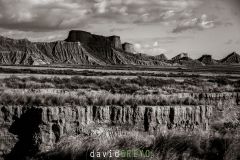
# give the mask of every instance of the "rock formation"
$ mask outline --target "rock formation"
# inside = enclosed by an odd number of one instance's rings
[[[201,66],[206,65],[198,60],[194,60],[189,57],[187,53],[182,53],[172,58],[169,62],[176,66],[181,65],[191,67],[197,66]]]
[[[82,31],[74,30],[69,32],[68,38],[64,41],[48,42],[50,43],[40,42],[31,42],[27,40],[16,40],[4,37],[0,37],[0,64],[16,64],[33,65],[56,64],[71,64],[94,65],[113,65],[117,64],[144,65],[168,65],[157,59],[152,60],[147,58],[141,59],[137,55],[133,54],[134,50],[132,45],[128,44],[122,45],[121,40],[119,36],[114,36],[106,37],[92,34],[88,32]]]
[[[64,64],[98,65],[135,65],[158,66],[162,66],[181,65],[190,66],[207,65],[210,63],[215,63],[215,61],[208,57],[204,56],[198,60],[193,60],[189,58],[187,53],[183,53],[176,56],[168,61],[164,55],[155,56],[151,56],[144,54],[136,54],[133,44],[127,43],[121,44],[121,40],[119,36],[112,36],[108,37],[92,34],[88,32],[84,31],[76,30],[72,30],[65,41],[59,41],[46,43],[44,42],[31,42],[25,39],[20,40],[16,40],[0,36],[0,64],[6,64],[10,65],[15,64],[29,65]],[[221,60],[221,63],[227,64],[236,63],[240,63],[240,56],[234,52],[225,58]]]
[[[134,53],[135,53],[135,50],[133,44],[128,43],[124,43],[123,45],[122,43],[122,47],[125,52]]]
[[[122,50],[122,45],[121,40],[119,36],[111,36],[109,37],[111,44],[111,46],[114,48]]]
[[[93,36],[90,32],[82,31],[73,30],[71,31],[70,31],[68,36],[66,40],[68,42],[81,42],[86,44],[90,43],[90,41],[93,37]]]
[[[0,64],[31,64],[29,65],[38,64],[40,65],[45,64],[49,64],[50,62],[48,57],[42,54],[36,46],[31,42],[25,39],[17,40],[9,39],[11,38],[0,37]]]
[[[188,59],[189,58],[187,53],[182,53],[172,58],[172,61],[177,61],[185,59]]]
[[[162,107],[154,106],[106,106],[87,106],[83,107],[79,106],[51,107],[34,107],[28,108],[20,106],[0,106],[1,130],[1,134],[0,138],[2,143],[0,148],[3,153],[1,154],[8,154],[14,145],[14,144],[18,143],[18,151],[14,150],[14,155],[23,156],[27,156],[22,154],[30,155],[40,151],[47,151],[65,135],[94,134],[94,130],[89,130],[92,125],[100,127],[103,127],[107,125],[120,126],[130,126],[134,130],[138,130],[144,132],[153,132],[157,131],[162,132],[169,130],[200,131],[207,132],[208,130],[209,122],[212,112],[211,106],[166,106]]]
[[[210,65],[217,64],[217,61],[213,59],[212,60],[212,55],[203,55],[203,56],[198,59],[198,60],[206,65]]]
[[[79,42],[86,45],[91,46],[105,47],[107,46],[112,47],[118,49],[122,49],[122,46],[121,41],[119,36],[114,36],[106,37],[92,34],[88,32],[76,30],[71,30],[73,31],[70,31],[67,39],[65,40],[68,42]]]
[[[222,63],[227,64],[231,64],[240,63],[240,55],[235,52],[234,52],[230,54],[226,57],[221,60]]]
[[[11,106],[0,106],[0,157],[13,151],[13,153],[8,156],[15,155],[19,160],[21,156],[30,155],[40,151],[47,151],[64,136],[86,134],[88,135],[97,134],[97,128],[106,128],[105,136],[110,136],[107,131],[107,126],[117,127],[118,126],[129,126],[133,130],[152,133],[157,132],[165,132],[170,130],[178,132],[185,131],[189,132],[208,133],[211,131],[210,125],[215,121],[218,116],[220,120],[224,115],[219,115],[229,108],[240,105],[240,97],[239,93],[183,93],[177,95],[180,97],[192,97],[205,103],[204,105],[194,106],[189,105],[187,106],[182,105],[166,106],[65,106],[43,107]]]
[[[155,59],[162,61],[167,61],[168,60],[165,54],[161,54],[153,57],[155,57]]]

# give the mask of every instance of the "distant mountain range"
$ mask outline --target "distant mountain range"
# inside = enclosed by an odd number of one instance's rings
[[[0,64],[15,65],[19,64],[24,65],[69,64],[94,65],[135,65],[158,66],[176,66],[180,65],[193,66],[198,66],[218,64],[231,64],[240,63],[240,55],[234,52],[229,55],[221,60],[214,60],[211,55],[204,55],[196,60],[190,58],[187,53],[182,53],[169,60],[168,60],[164,54],[156,56],[150,56],[146,54],[138,53],[134,50],[134,46],[127,42],[122,44],[121,40],[119,36],[112,36],[108,37],[97,35],[92,34],[88,32],[76,30],[71,30],[66,40],[53,42],[30,42],[29,40],[25,39],[16,40],[0,36]]]

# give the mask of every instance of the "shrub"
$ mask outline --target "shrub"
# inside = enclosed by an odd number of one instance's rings
[[[179,134],[181,135],[172,134],[164,135],[160,134],[153,137],[143,134],[140,136],[132,133],[126,132],[125,136],[116,136],[112,138],[102,138],[90,136],[82,136],[66,138],[61,140],[52,151],[42,154],[36,157],[35,160],[45,160],[49,159],[54,160],[62,160],[67,159],[71,160],[84,158],[91,159],[90,154],[91,151],[100,152],[119,149],[121,150],[126,149],[133,149],[150,150],[152,154],[153,158],[130,158],[133,159],[143,159],[166,160],[192,159],[199,160],[215,160],[239,159],[239,155],[240,143],[239,138],[235,138],[215,137],[204,138],[199,135],[194,134],[190,135],[186,134]],[[111,159],[117,159],[112,157]],[[104,159],[103,157],[100,159]]]
[[[141,95],[119,94],[114,94],[107,92],[97,92],[99,93],[88,92],[84,94],[81,93],[76,95],[57,94],[27,93],[18,92],[14,93],[10,92],[4,92],[0,94],[0,104],[7,105],[21,105],[52,106],[60,106],[69,104],[82,105],[103,105],[101,106],[108,105],[121,105],[119,106],[128,105],[142,105],[155,106],[160,105],[158,106],[169,105],[178,105],[182,104],[187,105],[196,105],[201,103],[197,101],[189,98],[188,97],[184,98],[180,98],[177,96],[172,96],[170,97],[162,95],[154,95],[150,94],[146,95]]]

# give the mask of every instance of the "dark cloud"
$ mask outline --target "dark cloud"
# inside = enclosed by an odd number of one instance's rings
[[[142,24],[166,22],[167,21],[179,19],[179,15],[183,16],[186,10],[199,6],[200,0],[173,0],[169,1],[165,0],[94,0],[0,0],[0,27],[2,28],[25,31],[46,31],[76,28],[82,28],[93,24],[100,23],[114,22],[115,23]]]
[[[198,6],[201,2],[198,0],[174,0],[170,1],[162,0],[143,0],[135,1],[131,0],[123,1],[119,1],[122,3],[111,3],[111,1],[107,1],[110,3],[105,3],[105,0],[101,1],[103,5],[98,4],[98,10],[101,11],[100,14],[96,14],[95,17],[99,19],[105,20],[112,21],[112,20],[118,23],[145,24],[149,24],[166,22],[173,21],[177,20],[181,18],[184,18],[190,14],[191,14],[191,10]]]
[[[0,27],[3,28],[20,30],[29,31],[42,31],[55,30],[69,28],[73,28],[79,26],[85,26],[86,16],[91,11],[86,7],[81,5],[73,1],[55,0],[14,0],[8,1],[4,0],[0,0]]]
[[[232,1],[233,7],[233,13],[237,16],[238,16],[239,19],[240,13],[240,0],[230,0],[231,3]]]
[[[97,26],[97,24],[116,24],[114,28],[109,28],[110,32],[117,32],[129,29],[129,25],[150,25],[155,24],[166,25],[173,27],[172,32],[177,33],[183,32],[189,30],[203,30],[215,27],[221,23],[211,17],[210,19],[206,12],[202,14],[199,18],[199,14],[195,13],[195,9],[204,4],[208,3],[208,0],[132,0],[0,0],[0,28],[22,31],[43,32],[62,30],[79,29],[88,29],[92,26]],[[239,0],[229,0],[229,3],[233,4],[234,6],[239,4]],[[222,0],[220,1],[228,2],[228,0]],[[123,25],[128,23],[127,27]],[[121,28],[118,24],[121,24]]]
[[[240,1],[238,0],[221,0],[227,3],[229,3],[238,8],[240,7]]]
[[[229,6],[231,7],[230,11],[236,16],[237,16],[237,17],[239,20],[240,21],[239,17],[240,15],[240,0],[219,0],[222,1],[224,5]]]

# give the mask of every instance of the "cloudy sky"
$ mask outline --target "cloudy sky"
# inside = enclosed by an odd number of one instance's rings
[[[212,54],[214,58],[221,58],[233,51],[240,52],[240,0],[0,0],[0,35],[15,38],[27,38],[33,41],[52,41],[65,39],[69,30],[74,29],[85,30],[97,34],[109,36],[110,35],[117,35],[121,36],[122,42],[127,41],[134,44],[137,51],[153,55],[164,53],[170,58],[179,53],[184,52],[189,53],[191,57],[196,58],[203,54]]]

